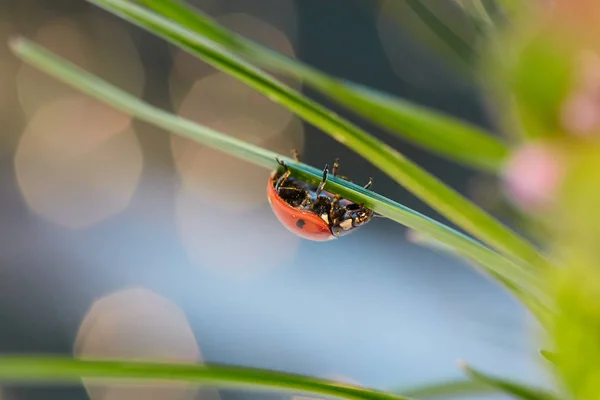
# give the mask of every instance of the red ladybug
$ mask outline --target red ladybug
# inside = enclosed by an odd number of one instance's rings
[[[323,191],[328,173],[328,165],[324,168],[322,182],[316,186],[290,176],[290,171],[282,161],[277,160],[284,169],[275,170],[270,177],[267,190],[268,200],[277,218],[287,229],[305,239],[316,241],[327,241],[349,233],[366,224],[373,216],[373,211],[333,194]],[[337,158],[332,169],[332,175],[337,176],[339,162]],[[372,179],[363,187],[367,190],[372,184]],[[300,161],[298,153],[294,152],[295,159]],[[339,176],[347,181],[347,177]]]

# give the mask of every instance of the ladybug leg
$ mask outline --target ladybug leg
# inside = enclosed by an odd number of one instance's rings
[[[335,160],[331,171],[334,177],[338,177],[339,178],[350,182],[350,179],[347,177],[338,175],[339,165],[339,158],[336,158]]]
[[[327,179],[328,173],[328,169],[329,167],[327,163],[323,171],[323,175],[321,183],[320,183],[315,192],[315,197],[319,197],[320,194],[323,190]]]
[[[370,177],[368,182],[364,187],[364,189],[369,189],[373,184],[373,179],[374,178]]]
[[[367,222],[374,216],[374,212],[371,210],[364,207],[364,204],[361,204],[359,210],[353,218],[353,226],[360,226]]]
[[[285,163],[281,160],[277,159],[277,161],[281,166],[285,168],[285,171],[277,181],[275,185],[275,189],[278,190],[285,182],[289,177],[291,173],[291,172]]]
[[[293,158],[298,162],[302,161],[301,160],[301,157],[299,153],[296,149],[292,149],[291,152]]]
[[[339,212],[340,206],[339,204],[341,197],[339,194],[335,194],[333,198],[329,212],[329,221],[330,225],[335,226],[339,224]]]

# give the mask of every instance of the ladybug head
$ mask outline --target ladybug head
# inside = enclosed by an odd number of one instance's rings
[[[355,229],[360,227],[367,223],[373,217],[373,211],[354,203],[351,203],[344,207],[344,212],[343,216],[338,223],[331,227],[332,233],[336,236],[342,236],[349,233]]]

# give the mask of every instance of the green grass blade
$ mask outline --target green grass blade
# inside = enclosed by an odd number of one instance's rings
[[[556,353],[546,350],[540,349],[542,350],[539,350],[541,356],[547,361],[553,364],[556,364],[556,360],[557,356]]]
[[[457,54],[467,65],[472,64],[478,55],[474,48],[470,44],[466,42],[451,29],[447,26],[430,10],[423,4],[421,0],[405,0],[407,4],[413,11],[433,33]]]
[[[548,263],[533,246],[472,203],[390,147],[367,133],[363,130],[275,79],[270,75],[239,58],[206,38],[130,2],[121,0],[88,0],[112,13],[140,26],[199,57],[213,66],[233,76],[267,96],[272,100],[284,106],[315,126],[320,128],[337,140],[361,155],[389,176],[405,187],[449,219],[483,241],[507,255],[536,267],[543,268]]]
[[[231,32],[206,15],[176,0],[135,0],[158,13],[185,27],[266,68],[303,79],[305,83],[360,115],[385,128],[390,132],[444,157],[474,168],[494,173],[500,170],[508,154],[507,146],[484,130],[472,124],[409,102],[394,96],[350,82],[340,80],[323,73],[309,66]]]
[[[456,380],[454,381],[450,381],[425,385],[412,388],[400,389],[394,392],[402,393],[404,395],[413,398],[423,399],[430,398],[463,398],[464,396],[483,395],[498,393],[498,390],[487,384],[478,381],[468,380]]]
[[[57,356],[53,357],[5,357],[0,357],[0,381],[11,382],[79,382],[81,378],[89,379],[144,380],[161,380],[206,384],[222,387],[254,388],[283,391],[301,392],[324,396],[333,396],[346,399],[389,400],[400,400],[408,398],[392,394],[352,385],[298,375],[251,368],[216,365],[200,365],[119,361],[84,360]]]
[[[94,76],[26,39],[18,38],[11,41],[10,46],[14,53],[29,64],[39,68],[54,77],[99,100],[103,101],[115,108],[174,133],[269,169],[274,169],[279,167],[274,158],[279,157],[287,162],[294,175],[314,184],[320,182],[322,171],[213,130],[150,105]],[[474,240],[436,221],[373,192],[351,183],[332,176],[328,179],[325,189],[358,203],[362,203],[382,215],[417,231],[423,232],[432,238],[448,246],[461,255],[474,261],[490,274],[503,277],[504,281],[500,280],[515,296],[527,299],[523,304],[537,304],[536,297],[530,293],[538,286],[537,279],[526,268],[511,261]],[[535,307],[529,307],[535,315]]]
[[[461,366],[469,376],[472,379],[491,386],[518,399],[529,400],[558,400],[556,396],[548,391],[522,384],[490,376],[474,369],[466,365]]]
[[[483,270],[515,296],[515,298],[519,301],[536,316],[543,327],[550,317],[550,308],[545,304],[549,304],[549,299],[547,299],[547,294],[536,285],[529,286],[527,291],[523,291],[516,282],[495,270],[480,265],[479,261],[457,251],[453,248],[422,231],[411,230],[407,232],[407,238],[410,242],[430,248],[437,251],[451,255],[464,261],[468,264],[476,268],[483,267]]]

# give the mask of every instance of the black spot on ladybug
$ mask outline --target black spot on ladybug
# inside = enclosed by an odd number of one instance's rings
[[[296,223],[296,226],[301,229],[303,228],[306,223],[303,219],[299,219]]]

